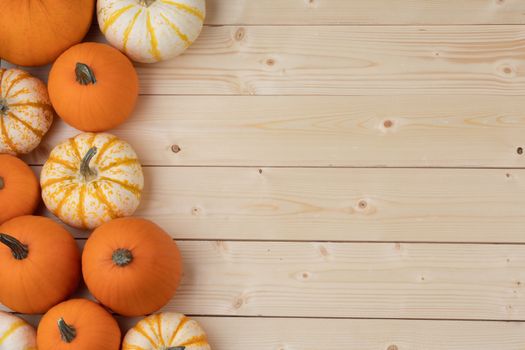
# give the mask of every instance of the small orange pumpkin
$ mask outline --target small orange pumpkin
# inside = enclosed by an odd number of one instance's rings
[[[50,308],[65,299],[74,292],[78,285],[80,277],[80,252],[73,237],[60,225],[49,218],[33,216],[20,216],[6,222],[0,226],[0,279],[1,283],[0,294],[0,303],[17,312],[31,314],[46,312]]]
[[[39,350],[118,350],[120,345],[121,333],[117,323],[113,317],[101,306],[91,301],[84,299],[72,299],[57,305],[48,311],[41,320],[37,332],[37,345]]]
[[[156,311],[165,305],[173,296],[180,282],[182,271],[182,261],[180,253],[176,244],[169,235],[158,226],[150,221],[144,219],[128,217],[114,220],[102,225],[95,230],[87,241],[82,257],[82,267],[84,279],[89,290],[103,305],[124,316],[134,316],[145,315]]]
[[[90,28],[94,10],[95,0],[26,0],[22,1],[0,0],[0,57],[15,64],[26,66],[35,66],[47,64],[53,61],[65,50],[76,43],[80,42]]]
[[[39,184],[35,175],[29,166],[21,160],[13,156],[5,154],[0,154],[0,224],[15,217],[31,214],[34,212],[39,202],[40,192]]]
[[[116,49],[105,44],[95,43],[83,43],[72,47],[65,52],[56,60],[49,74],[48,88],[51,101],[57,114],[66,122],[79,130],[94,132],[106,131],[117,126],[126,120],[133,111],[138,95],[138,79],[135,69],[127,57]]]

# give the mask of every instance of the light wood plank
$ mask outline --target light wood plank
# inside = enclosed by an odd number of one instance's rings
[[[508,320],[525,320],[525,245],[413,244],[375,243],[322,243],[179,241],[185,266],[184,276],[176,297],[163,309],[196,315],[326,317],[341,317]]]
[[[265,0],[261,1],[245,0],[207,0],[208,12],[206,22],[213,25],[250,24],[349,24],[521,24],[525,23],[525,3],[520,0],[424,0],[352,0]]]
[[[486,349],[517,350],[523,348],[525,337],[523,333],[525,325],[521,323],[482,322],[418,321],[351,320],[270,319],[222,318],[196,317],[197,321],[201,323],[208,333],[213,348],[217,350],[272,350],[276,349],[325,350],[357,349],[362,350],[395,350],[394,345],[399,350],[444,350]]]
[[[492,26],[317,26],[268,26],[240,27],[234,26],[206,27],[197,41],[186,53],[173,60],[156,64],[137,64],[142,94],[213,95],[448,95],[525,95],[525,29],[521,26],[496,25]],[[47,69],[40,68],[35,71],[37,75],[45,77]],[[95,40],[103,41],[101,34],[94,33]]]
[[[245,318],[240,317],[191,317],[200,323],[207,333],[214,350],[272,350],[276,349],[327,350],[353,349],[368,350],[382,350],[393,349],[428,350],[463,350],[467,349],[488,350],[522,350],[525,342],[525,324],[518,322],[485,322],[451,321],[393,320],[314,319]],[[126,319],[118,317],[123,333],[135,324],[139,319]],[[21,316],[35,326],[39,321],[39,316]]]
[[[191,49],[177,59],[155,65],[138,65],[142,94],[219,94],[266,95],[383,95],[424,94],[494,94],[523,95],[525,91],[525,77],[521,72],[525,71],[525,30],[518,26],[486,26],[388,27],[383,26],[365,27],[208,27]]]
[[[489,245],[380,244],[314,243],[180,242],[186,267],[184,282],[178,294],[166,308],[192,314],[256,315],[275,316],[425,318],[460,319],[492,319],[525,320],[525,298],[522,290],[525,277],[525,246]]]
[[[525,106],[519,98],[500,96],[408,96],[354,97],[250,96],[141,96],[134,115],[120,127],[111,132],[129,141],[139,153],[142,163],[146,165],[227,166],[342,166],[489,167],[524,167],[525,155],[517,153],[517,147],[525,147],[523,136],[525,132]],[[50,151],[57,143],[79,132],[56,118],[54,126],[37,151],[24,159],[33,164],[43,164]],[[172,150],[172,145],[177,145],[181,150],[175,154]]]
[[[525,242],[525,170],[390,169],[386,171],[378,169],[232,168],[155,168],[144,168],[146,183],[142,203],[136,214],[155,221],[178,239],[300,240],[470,242]]]

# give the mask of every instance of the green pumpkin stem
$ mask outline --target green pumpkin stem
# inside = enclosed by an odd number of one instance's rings
[[[184,346],[174,346],[176,347],[171,347],[165,349],[167,350],[185,350],[186,347]]]
[[[3,177],[0,176],[0,190],[2,190],[5,186],[5,182],[3,178]]]
[[[131,251],[127,249],[119,248],[114,251],[112,255],[112,260],[115,264],[116,265],[120,267],[124,267],[130,264],[133,260],[133,255]]]
[[[97,81],[93,71],[89,66],[83,63],[77,62],[75,67],[76,81],[83,85],[95,84]]]
[[[76,337],[76,329],[72,325],[68,325],[63,318],[60,318],[57,323],[58,327],[61,337],[62,340],[67,343],[71,343]]]
[[[156,1],[157,0],[140,0],[140,5],[147,7],[148,7]]]
[[[29,253],[28,246],[22,243],[18,240],[15,238],[11,236],[6,234],[0,233],[0,243],[4,244],[5,245],[9,248],[11,249],[12,254],[15,259],[20,260],[27,258]]]
[[[97,152],[97,147],[93,147],[88,150],[88,151],[83,158],[81,162],[80,168],[80,172],[86,181],[89,181],[92,177],[96,176],[96,171],[90,168],[90,162]]]

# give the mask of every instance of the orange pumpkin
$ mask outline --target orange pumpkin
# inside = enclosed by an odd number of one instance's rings
[[[104,224],[96,229],[86,243],[82,257],[82,268],[84,279],[89,290],[101,303],[118,313],[127,316],[136,316],[148,314],[156,311],[165,305],[173,296],[180,282],[182,271],[182,261],[180,253],[176,244],[168,234],[155,224],[148,220],[128,217],[114,220]]]
[[[0,224],[15,217],[25,215],[32,214],[35,210],[39,202],[40,194],[40,190],[38,180],[30,167],[21,160],[13,156],[5,154],[0,154],[0,209]]]
[[[72,299],[57,305],[48,311],[41,320],[37,330],[37,345],[39,350],[118,350],[120,345],[121,333],[117,323],[113,317],[103,308],[99,305],[91,301],[84,299]]]
[[[34,66],[47,64],[53,61],[66,49],[82,40],[90,27],[94,11],[95,0],[5,0],[0,0],[0,57],[15,64],[26,66]]]
[[[135,70],[129,59],[118,50],[107,45],[98,43],[82,43],[69,49],[60,56],[54,64],[49,75],[48,87],[50,98],[56,112],[65,122],[82,131],[98,132],[103,131],[116,127],[127,119],[133,111],[138,95],[138,78]]]
[[[33,216],[22,216],[9,220],[0,226],[0,279],[1,283],[0,294],[0,303],[17,312],[32,314],[45,312],[50,308],[68,297],[78,286],[80,275],[80,252],[72,236],[60,225],[49,218]]]

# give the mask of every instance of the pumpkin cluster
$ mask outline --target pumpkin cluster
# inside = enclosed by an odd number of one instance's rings
[[[207,337],[197,322],[177,313],[157,313],[175,294],[182,276],[182,258],[177,245],[168,233],[151,221],[132,216],[139,206],[144,186],[144,174],[137,154],[129,143],[107,132],[125,122],[134,111],[139,92],[139,79],[131,60],[146,63],[158,62],[178,56],[194,42],[201,31],[205,15],[205,0],[30,0],[22,1],[0,0],[0,58],[18,66],[38,66],[52,63],[47,84],[20,68],[0,69],[0,218],[0,302],[14,312],[43,315],[37,330],[20,318],[0,311],[0,348],[8,350],[117,349],[135,349],[182,350],[188,347],[197,350],[210,350]],[[51,127],[55,116],[82,132],[58,144],[52,149],[38,177],[26,163],[17,157],[35,151]],[[82,251],[67,228],[52,218],[33,215],[41,199],[51,213],[65,224],[78,229],[92,230]],[[81,42],[91,26],[94,12],[109,44]],[[122,341],[120,329],[112,313],[130,317],[147,316],[128,332]],[[73,297],[82,279],[96,301]]]

